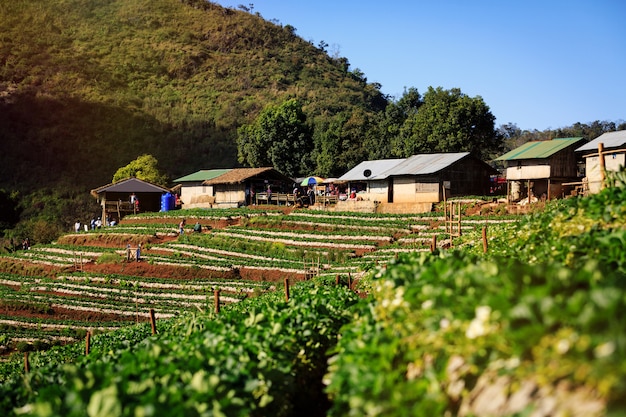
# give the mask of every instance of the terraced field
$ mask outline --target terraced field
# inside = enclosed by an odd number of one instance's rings
[[[50,345],[70,342],[84,337],[87,332],[108,331],[128,324],[147,320],[152,309],[157,318],[169,318],[188,310],[204,310],[214,308],[217,293],[219,304],[231,303],[266,292],[282,288],[285,277],[292,281],[306,280],[316,276],[352,283],[375,264],[384,264],[399,252],[430,251],[434,236],[441,247],[451,244],[441,216],[369,215],[296,210],[292,211],[233,209],[229,210],[201,210],[158,213],[126,217],[119,225],[82,233],[65,235],[52,245],[35,245],[29,250],[2,255],[0,259],[0,327],[3,331],[0,337],[0,350],[5,354],[18,350],[45,348]],[[471,233],[490,221],[511,221],[476,218],[464,220],[463,230]],[[182,218],[187,219],[188,231],[179,236],[176,227]],[[202,233],[194,233],[192,227],[198,221],[203,227]],[[140,261],[136,260],[136,248],[141,245]]]

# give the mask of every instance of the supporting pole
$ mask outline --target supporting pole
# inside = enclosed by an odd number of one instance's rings
[[[549,177],[548,182],[548,184],[547,199],[545,200],[550,201],[551,191],[551,180]]]
[[[606,174],[605,169],[606,171],[604,152],[604,145],[602,142],[598,144],[598,151],[599,163],[600,171],[601,187],[603,190],[606,186],[605,182],[606,178]]]
[[[437,236],[435,235],[433,235],[431,243],[431,253],[435,251],[437,247]]]
[[[459,201],[458,206],[458,218],[457,220],[458,236],[461,236],[462,232],[461,231],[461,204]]]
[[[88,331],[86,335],[85,346],[85,354],[86,356],[89,355],[90,349],[90,331]]]
[[[448,213],[447,206],[447,202],[444,198],[444,217],[445,229],[445,233],[448,233]]]
[[[29,373],[30,371],[29,356],[29,352],[27,351],[25,352],[24,353],[24,365],[25,373]]]
[[[289,279],[287,278],[284,279],[285,298],[286,302],[288,302],[290,297],[289,290]]]

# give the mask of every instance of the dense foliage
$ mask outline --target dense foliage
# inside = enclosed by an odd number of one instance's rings
[[[307,124],[306,117],[302,110],[301,104],[296,99],[291,99],[276,107],[271,106],[263,110],[257,119],[254,125],[245,125],[239,128],[237,140],[239,162],[249,166],[258,167],[264,167],[271,166],[288,176],[294,178],[313,169],[311,153],[313,149],[311,127]]]
[[[358,301],[356,295],[344,287],[320,285],[309,282],[292,288],[289,302],[284,301],[280,292],[234,305],[216,315],[186,316],[169,325],[157,335],[139,342],[126,330],[108,337],[113,341],[109,351],[98,349],[86,358],[73,354],[75,365],[37,367],[23,379],[20,375],[0,386],[3,415],[13,415],[13,407],[18,406],[20,415],[75,416],[89,415],[108,416],[160,415],[165,408],[171,415],[254,416],[322,415],[328,406],[321,381],[326,368],[327,350],[336,343],[339,328],[350,320],[349,307]],[[48,355],[64,355],[66,349],[50,351]]]
[[[156,415],[163,406],[184,415],[380,415],[399,416],[432,415],[474,416],[567,415],[603,416],[622,415],[625,409],[626,326],[619,313],[626,307],[626,260],[625,256],[626,172],[609,177],[610,187],[593,196],[556,201],[514,223],[489,226],[489,251],[484,254],[478,231],[469,231],[456,241],[454,250],[399,254],[382,267],[369,266],[372,272],[358,284],[370,294],[362,300],[327,276],[295,286],[287,303],[281,290],[230,305],[219,313],[198,314],[164,322],[157,336],[147,337],[145,326],[97,336],[97,346],[109,346],[84,357],[80,343],[33,355],[33,370],[25,376],[13,362],[1,367],[0,402],[6,415]],[[345,215],[345,228],[354,223],[364,236],[385,229],[410,227],[411,217]],[[275,240],[280,230],[271,226],[292,222],[288,215],[250,217],[246,223],[269,226],[259,230],[232,228],[250,241],[255,234]],[[180,252],[193,250],[197,258],[214,237],[187,236],[171,246]],[[279,254],[280,242],[238,247],[231,240],[229,256],[262,249]],[[326,218],[319,226],[333,224]]]
[[[489,253],[483,256],[481,244],[433,256],[416,254],[403,256],[377,273],[371,284],[373,298],[362,305],[353,322],[344,329],[330,367],[328,391],[334,401],[331,415],[455,415],[518,415],[542,409],[543,415],[574,415],[584,407],[584,415],[622,414],[625,410],[626,326],[619,316],[626,306],[626,223],[626,186],[608,188],[593,197],[567,199],[549,205],[546,209],[510,226],[492,230]]]
[[[113,176],[113,182],[117,182],[128,178],[133,177],[158,185],[165,187],[167,187],[169,183],[167,176],[161,173],[158,166],[158,162],[154,156],[145,154],[132,161],[127,165],[118,169]]]

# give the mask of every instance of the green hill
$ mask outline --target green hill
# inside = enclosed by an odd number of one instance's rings
[[[237,165],[236,127],[251,122],[267,104],[277,104],[295,96],[302,104],[309,123],[325,126],[341,113],[365,115],[382,110],[388,102],[375,84],[369,84],[359,71],[350,72],[347,59],[329,57],[327,53],[298,37],[293,27],[274,24],[257,15],[225,8],[209,2],[193,0],[56,0],[52,1],[13,1],[0,3],[0,175],[0,187],[29,191],[33,189],[67,187],[85,190],[110,182],[115,170],[144,153],[153,154],[171,179],[202,168],[231,167]]]

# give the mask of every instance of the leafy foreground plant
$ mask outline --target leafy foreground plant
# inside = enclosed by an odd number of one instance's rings
[[[619,316],[626,306],[626,291],[619,285],[614,272],[605,270],[596,262],[590,261],[581,270],[573,271],[558,264],[529,265],[505,259],[487,261],[455,251],[437,257],[421,255],[403,256],[380,272],[373,283],[372,301],[363,305],[356,320],[343,330],[326,378],[333,405],[330,416],[496,415],[503,416],[534,412],[538,415],[604,415],[607,409],[625,410],[626,385],[623,377],[626,373],[626,324]]]
[[[186,316],[161,333],[102,358],[90,356],[74,364],[48,369],[45,374],[34,372],[25,376],[22,385],[8,384],[12,390],[19,388],[17,394],[1,387],[2,394],[20,402],[12,404],[18,409],[5,408],[5,414],[48,416],[148,416],[155,415],[218,416],[261,416],[324,415],[328,405],[321,381],[326,369],[328,349],[335,344],[339,328],[350,320],[348,307],[358,301],[357,296],[344,287],[320,286],[308,282],[292,287],[290,302],[282,300],[282,294],[277,293],[236,304],[217,315]],[[6,396],[2,405],[7,406]]]
[[[424,415],[489,416],[551,416],[555,415],[616,416],[626,414],[626,323],[620,316],[626,305],[626,204],[626,187],[610,187],[589,198],[560,201],[516,224],[494,230],[489,254],[483,255],[479,244],[465,250],[431,255],[408,255],[399,258],[371,279],[371,301],[362,305],[353,323],[342,330],[342,337],[331,360],[326,381],[333,404],[330,416],[409,416]]]

